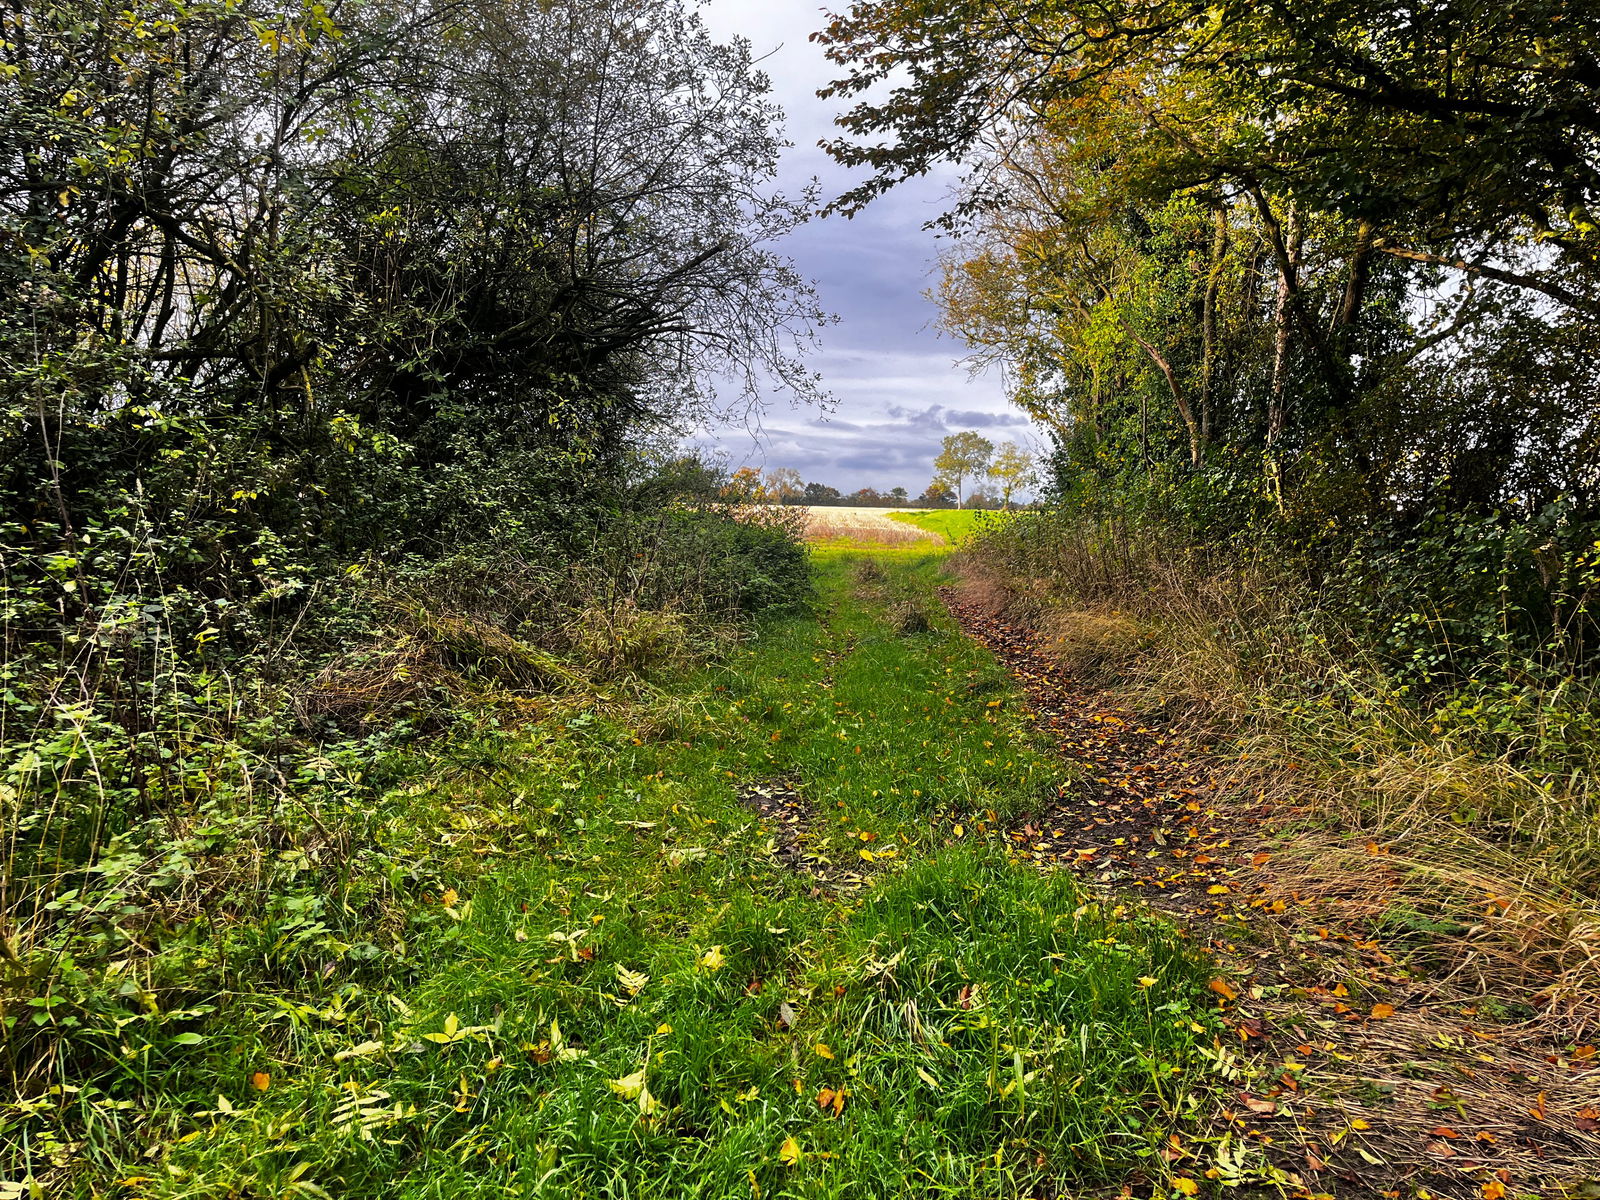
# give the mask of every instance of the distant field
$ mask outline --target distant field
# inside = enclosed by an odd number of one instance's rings
[[[930,515],[919,512],[891,514],[890,510],[873,507],[835,506],[813,506],[808,509],[807,541],[819,542],[844,540],[881,545],[943,544],[946,539],[938,530],[910,527],[891,517]]]
[[[996,521],[1004,519],[1005,513],[981,510],[946,509],[936,510],[894,511],[887,514],[891,520],[912,525],[922,530],[936,534],[952,544],[958,544],[972,533],[977,526],[986,521]]]

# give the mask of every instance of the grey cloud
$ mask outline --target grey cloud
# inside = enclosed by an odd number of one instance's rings
[[[753,430],[738,424],[707,429],[694,441],[723,453],[736,465],[793,466],[805,476],[845,489],[904,486],[916,494],[927,484],[942,436],[960,428],[1020,430],[1029,424],[1007,401],[997,376],[971,377],[959,362],[965,347],[936,331],[937,308],[925,295],[933,280],[940,244],[923,226],[944,209],[953,174],[946,169],[897,188],[854,219],[833,218],[804,225],[780,247],[817,286],[823,307],[839,315],[839,323],[822,330],[821,348],[810,363],[836,398],[832,417],[779,405],[769,408]],[[831,80],[833,69],[807,36],[824,22],[818,0],[710,0],[701,11],[715,37],[747,36],[786,112],[789,137],[795,144],[780,163],[779,186],[795,193],[815,175],[826,197],[836,196],[857,178],[816,149],[816,140],[832,136],[833,103],[819,100],[814,92]]]

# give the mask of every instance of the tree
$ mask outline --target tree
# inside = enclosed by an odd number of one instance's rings
[[[875,489],[869,486],[857,490],[846,497],[847,502],[853,505],[864,506],[880,506],[885,498]]]
[[[742,505],[764,504],[771,502],[772,497],[762,480],[761,474],[755,467],[743,467],[733,472],[721,490],[720,496],[727,503]]]
[[[999,485],[1002,506],[1008,510],[1011,506],[1011,499],[1014,491],[1031,486],[1037,482],[1037,470],[1035,458],[1014,442],[1007,441],[998,448],[989,466],[989,476]]]
[[[1154,177],[1203,186],[1228,177],[1257,192],[1274,190],[1375,229],[1371,250],[1524,287],[1592,315],[1600,313],[1600,124],[1599,25],[1574,18],[1569,0],[1536,0],[1511,8],[1446,1],[1423,12],[1361,0],[1332,0],[1312,6],[1268,0],[1228,0],[1211,6],[1122,0],[858,0],[814,36],[844,72],[823,94],[861,98],[838,119],[846,134],[827,147],[840,162],[875,172],[835,202],[847,211],[941,162],[971,162],[975,151],[1029,136],[1031,123],[1077,105],[1092,106],[1132,87],[1141,136],[1160,149]],[[968,212],[989,202],[969,195]]]
[[[917,503],[923,507],[938,508],[949,507],[955,498],[955,494],[949,485],[941,479],[936,477],[929,484],[917,499]]]
[[[794,468],[785,467],[769,468],[765,476],[766,491],[772,500],[781,504],[790,504],[797,503],[803,494],[805,485],[800,473]]]
[[[810,482],[805,485],[802,496],[804,503],[810,505],[823,505],[838,504],[841,500],[841,492],[836,488],[817,482]]]
[[[897,504],[904,504],[908,502],[909,496],[907,489],[902,486],[896,486],[889,491],[888,498]]]
[[[944,437],[941,452],[934,460],[934,466],[940,478],[947,480],[955,490],[958,508],[962,506],[961,496],[964,480],[975,476],[980,477],[986,472],[990,458],[994,451],[994,444],[974,431],[963,431]]]

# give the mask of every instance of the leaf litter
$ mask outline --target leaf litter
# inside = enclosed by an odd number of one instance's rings
[[[962,631],[989,650],[1022,687],[1034,726],[1081,774],[1000,831],[1015,858],[1049,870],[1069,870],[1091,889],[1163,911],[1209,948],[1229,975],[1209,985],[1238,1044],[1217,1046],[1217,1071],[1236,1085],[1218,1094],[1211,1120],[1218,1148],[1208,1178],[1230,1181],[1230,1146],[1254,1146],[1277,1168],[1279,1184],[1300,1197],[1363,1194],[1492,1200],[1532,1192],[1600,1198],[1600,1061],[1535,1018],[1518,1024],[1492,1020],[1482,998],[1408,966],[1403,948],[1388,945],[1377,923],[1401,878],[1382,845],[1367,844],[1367,871],[1358,888],[1278,872],[1272,833],[1306,816],[1305,808],[1268,801],[1265,788],[1246,788],[1224,755],[1133,709],[1117,688],[1085,685],[1048,657],[1036,630],[1006,621],[958,587],[940,593]],[[995,814],[950,812],[947,834],[956,838],[995,822]],[[1193,1195],[1193,1181],[1179,1177],[1178,1190]]]

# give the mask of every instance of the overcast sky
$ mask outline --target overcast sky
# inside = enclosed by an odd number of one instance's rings
[[[1031,441],[1031,422],[1005,400],[997,373],[971,378],[961,362],[964,345],[935,331],[935,306],[923,295],[933,284],[938,242],[922,225],[942,211],[949,181],[929,177],[899,188],[850,221],[840,216],[807,224],[783,246],[804,274],[816,281],[822,306],[840,319],[822,331],[820,351],[810,361],[837,403],[829,416],[794,407],[788,397],[776,396],[765,406],[759,430],[719,428],[700,440],[722,449],[734,465],[793,466],[809,481],[822,481],[847,492],[866,485],[886,491],[898,484],[917,496],[932,478],[932,461],[946,432],[976,428],[992,441]],[[787,139],[794,143],[781,165],[780,187],[796,193],[815,176],[829,199],[843,191],[850,176],[817,147],[818,140],[831,135],[835,103],[818,100],[814,92],[833,78],[833,68],[807,36],[824,22],[817,0],[710,0],[701,11],[708,28],[719,40],[747,36],[787,115]]]

